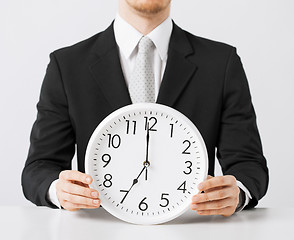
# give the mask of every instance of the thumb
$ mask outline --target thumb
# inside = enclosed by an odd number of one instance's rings
[[[208,175],[206,179],[207,180],[202,181],[205,182],[205,181],[210,179],[213,178],[211,175]],[[205,192],[203,191],[199,191],[198,194],[203,193]]]
[[[206,180],[208,180],[212,178],[214,178],[210,175],[208,175]]]

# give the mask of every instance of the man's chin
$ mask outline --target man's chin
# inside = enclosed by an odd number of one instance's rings
[[[159,1],[153,0],[127,0],[127,3],[134,9],[142,14],[151,15],[156,14],[164,10],[169,6],[170,2],[170,0],[163,0]]]

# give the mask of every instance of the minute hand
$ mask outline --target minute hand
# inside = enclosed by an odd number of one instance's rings
[[[149,123],[147,124],[147,128],[146,143],[146,159],[143,164],[148,167],[150,165],[149,158],[149,141],[150,137],[149,132],[150,131],[149,128]]]
[[[144,166],[146,166],[145,179],[147,182],[147,167],[151,166],[150,165],[149,158],[149,140],[150,136],[149,133],[150,131],[149,126],[149,122],[147,125],[146,143],[146,158],[144,162],[143,163]]]

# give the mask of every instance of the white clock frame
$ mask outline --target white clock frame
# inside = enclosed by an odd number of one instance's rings
[[[90,138],[86,152],[85,161],[85,171],[93,177],[92,188],[98,190],[103,208],[116,217],[127,222],[138,224],[158,224],[172,220],[186,211],[191,203],[192,196],[198,193],[197,185],[207,178],[208,164],[207,150],[203,139],[197,128],[188,118],[178,111],[165,105],[150,103],[139,103],[123,107],[108,115],[97,127]],[[149,151],[150,164],[144,170],[144,165],[146,149],[146,130],[142,128],[150,123],[149,129],[150,141]],[[177,191],[171,195],[166,191],[155,192],[160,188],[165,189],[173,189]],[[176,154],[182,156],[184,163],[177,160]],[[117,190],[122,188],[121,183],[125,189],[131,186],[130,190]],[[140,175],[136,182],[136,187],[133,183],[140,172]],[[124,194],[128,195],[128,202],[123,198]],[[150,204],[154,210],[146,211]],[[177,197],[183,191],[183,197]],[[166,147],[163,142],[171,144]],[[155,205],[160,207],[154,211]],[[155,135],[155,125],[158,129]],[[106,167],[112,171],[105,171]],[[181,186],[176,182],[181,183],[185,179]],[[170,173],[171,169],[176,173]],[[177,134],[177,138],[172,134]],[[175,185],[179,189],[174,189]]]

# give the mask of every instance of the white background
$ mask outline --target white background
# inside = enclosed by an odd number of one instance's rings
[[[254,105],[258,118],[258,124],[263,143],[264,153],[268,161],[268,166],[270,170],[270,184],[268,192],[265,198],[261,200],[259,206],[268,207],[292,207],[294,200],[294,191],[292,187],[292,175],[294,167],[293,151],[294,127],[294,60],[294,0],[221,0],[172,0],[172,17],[178,25],[196,35],[224,42],[236,46],[241,57],[248,78]],[[59,48],[70,45],[87,38],[105,29],[115,17],[117,10],[117,0],[25,0],[1,0],[0,17],[0,82],[0,152],[1,156],[0,181],[0,205],[29,205],[30,203],[23,197],[20,180],[21,172],[25,162],[29,145],[29,136],[32,125],[36,117],[36,104],[38,100],[40,88],[49,59],[49,53]]]

